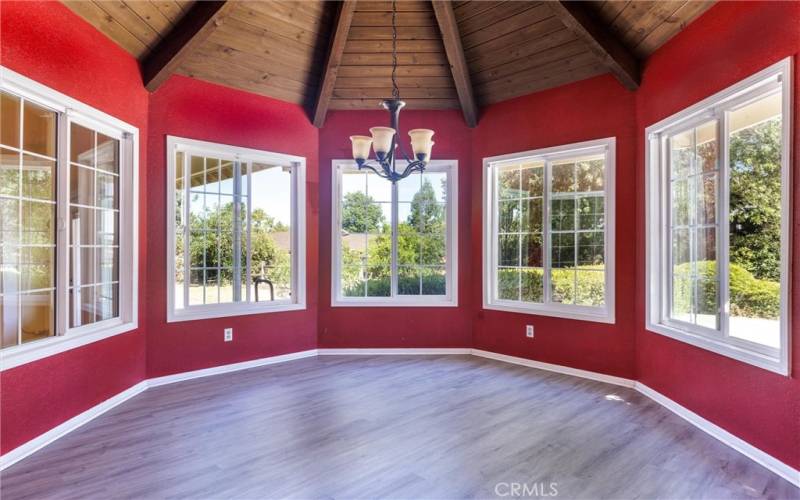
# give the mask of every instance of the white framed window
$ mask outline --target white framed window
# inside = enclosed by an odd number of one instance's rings
[[[138,129],[1,66],[2,122],[0,129],[0,313],[2,369],[6,369],[113,335],[137,328],[138,221]]]
[[[453,160],[435,160],[430,162],[423,173],[415,173],[394,184],[366,170],[359,171],[353,160],[334,160],[333,164],[332,263],[332,306],[457,306],[457,209],[458,191],[457,162]]]
[[[597,140],[493,157],[484,159],[483,195],[484,308],[609,323],[614,323],[614,200],[615,138]]]
[[[783,374],[789,372],[789,283],[791,190],[790,135],[791,62],[788,58],[646,129],[647,193],[647,329],[732,358]]]
[[[249,314],[305,309],[305,158],[295,156],[169,136],[167,140],[168,191],[168,287],[167,316],[169,322]]]

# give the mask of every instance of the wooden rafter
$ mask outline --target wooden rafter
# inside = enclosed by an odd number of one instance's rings
[[[638,59],[603,25],[590,13],[582,2],[572,1],[554,1],[546,3],[567,28],[588,45],[593,53],[597,55],[613,75],[629,90],[634,90],[638,88],[640,81],[640,71]]]
[[[334,23],[319,89],[313,111],[312,122],[317,127],[323,127],[331,99],[348,36],[356,5],[356,0],[344,0],[338,4],[336,19]]]
[[[452,5],[450,1],[442,0],[434,0],[432,3],[435,15],[441,34],[446,54],[451,70],[453,79],[466,124],[470,127],[475,127],[478,119],[478,110],[465,57],[460,35]]]
[[[174,73],[181,65],[222,23],[225,18],[235,6],[236,2],[230,1],[199,1],[190,9],[176,25],[153,49],[141,63],[142,77],[146,88],[150,91],[154,91]]]

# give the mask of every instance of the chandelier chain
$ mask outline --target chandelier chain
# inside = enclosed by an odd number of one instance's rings
[[[392,71],[391,75],[392,83],[392,95],[394,99],[399,99],[400,95],[396,80],[397,60],[397,39],[396,16],[396,0],[392,0]]]

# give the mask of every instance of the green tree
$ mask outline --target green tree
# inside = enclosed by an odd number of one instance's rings
[[[781,119],[775,119],[738,131],[731,135],[730,148],[730,260],[750,271],[756,278],[778,281],[780,273],[781,171]]]
[[[445,213],[443,205],[437,202],[434,187],[427,178],[412,199],[408,218],[398,223],[398,264],[408,271],[405,275],[401,273],[399,288],[411,294],[413,289],[419,290],[420,274],[422,275],[422,293],[439,294],[445,293],[445,279],[441,270],[416,267],[420,265],[438,265],[444,262],[446,249],[445,222]],[[391,262],[391,233],[381,232],[368,240],[369,251],[367,256],[348,248],[342,248],[342,285],[346,295],[363,295],[364,287],[362,272],[369,274],[369,295],[388,296],[391,279],[389,273]],[[344,215],[342,228],[346,228]],[[365,263],[367,268],[361,269]]]
[[[372,197],[362,192],[355,192],[347,193],[344,197],[342,208],[342,229],[351,233],[375,233],[385,221],[383,213],[380,206],[374,201]]]
[[[410,214],[407,221],[410,225],[418,231],[431,232],[442,228],[444,224],[444,217],[443,206],[437,203],[435,191],[430,181],[425,179],[420,189],[412,198]]]
[[[190,261],[194,267],[204,262],[205,267],[229,269],[233,268],[234,236],[234,203],[227,203],[218,210],[205,210],[197,214],[190,214],[190,227],[194,229],[205,229],[204,233],[196,233],[190,240],[189,247]],[[289,231],[287,226],[266,213],[263,209],[255,209],[251,215],[251,236],[250,243],[252,276],[263,276],[272,280],[276,287],[288,288],[290,273],[290,256],[287,250],[279,247],[274,240],[274,233]],[[247,261],[247,242],[246,205],[242,202],[240,212],[240,233],[241,249],[240,262],[243,270]],[[232,278],[231,274],[224,272],[220,279],[222,284],[228,285]],[[182,240],[176,242],[176,246],[182,247]]]

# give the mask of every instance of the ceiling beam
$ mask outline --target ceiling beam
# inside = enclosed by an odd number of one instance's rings
[[[641,80],[639,62],[632,52],[627,49],[609,30],[607,26],[603,25],[598,18],[588,11],[584,2],[572,1],[553,1],[545,3],[551,8],[557,18],[573,33],[587,44],[591,50],[620,82],[626,89],[633,90],[638,88]]]
[[[153,49],[141,62],[141,71],[144,84],[148,91],[154,91],[171,76],[192,53],[220,26],[225,18],[237,6],[235,1],[198,1],[178,22],[175,26]]]
[[[475,127],[478,120],[478,110],[468,68],[466,61],[459,31],[451,2],[444,0],[434,0],[432,3],[437,21],[441,34],[447,57],[465,121],[469,127]]]
[[[333,93],[338,73],[356,5],[356,0],[345,0],[338,3],[336,19],[333,26],[319,89],[313,110],[312,119],[313,124],[317,127],[323,127]]]

